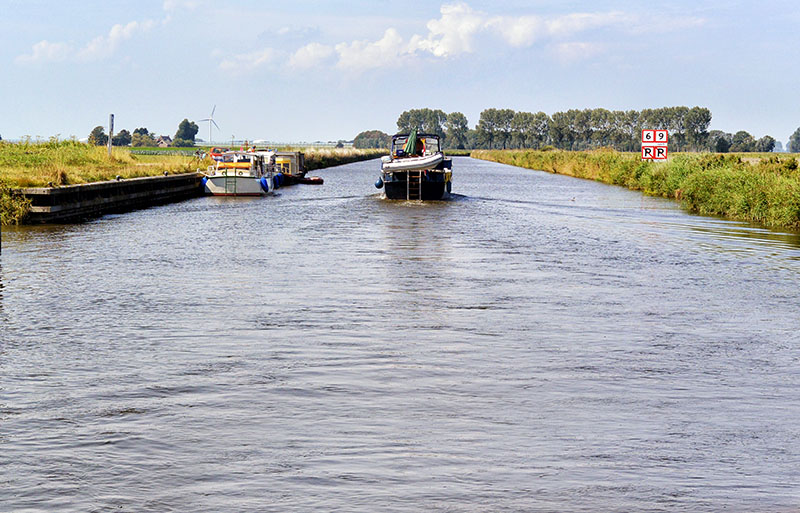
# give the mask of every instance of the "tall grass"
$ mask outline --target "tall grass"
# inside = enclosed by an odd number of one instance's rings
[[[472,157],[533,169],[541,170],[623,186],[652,195],[674,198],[682,202],[691,211],[706,215],[718,215],[733,219],[760,223],[766,226],[800,228],[800,173],[796,156],[759,155],[759,158],[749,154],[745,161],[739,154],[679,153],[666,162],[642,161],[639,154],[617,152],[613,150],[603,149],[587,152],[516,150],[480,150],[472,153]]]
[[[32,142],[28,140],[15,143],[0,141],[0,217],[3,224],[18,222],[26,213],[29,204],[21,197],[12,193],[14,188],[59,186],[111,180],[118,176],[125,178],[192,172],[205,165],[192,156],[171,155],[161,156],[132,155],[128,148],[114,148],[109,159],[106,147],[97,147],[71,140],[60,140],[53,138],[45,142]]]
[[[333,148],[323,148],[311,147],[309,148],[298,148],[293,151],[302,151],[305,156],[305,161],[306,169],[310,171],[360,161],[374,159],[389,153],[388,150],[378,149]]]
[[[11,187],[37,187],[67,185],[93,182],[113,179],[118,175],[123,178],[160,175],[166,172],[170,174],[195,171],[198,163],[194,156],[156,156],[132,155],[129,148],[114,148],[109,159],[106,147],[93,146],[72,140],[61,141],[54,138],[47,142],[35,142],[25,141],[17,143],[0,142],[0,178]]]

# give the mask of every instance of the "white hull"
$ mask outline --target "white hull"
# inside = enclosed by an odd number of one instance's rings
[[[397,171],[418,170],[435,168],[444,158],[443,153],[436,153],[431,155],[419,157],[408,157],[388,160],[383,160],[382,169],[385,172]]]
[[[205,187],[205,192],[215,195],[242,196],[258,196],[272,193],[274,188],[273,182],[271,178],[267,178],[263,181],[268,185],[268,190],[264,190],[260,178],[249,176],[233,176],[233,171],[227,176],[220,174],[210,175],[206,176]]]

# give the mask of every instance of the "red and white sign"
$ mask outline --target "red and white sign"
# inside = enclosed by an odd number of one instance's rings
[[[642,160],[666,160],[667,158],[668,150],[667,146],[642,145]]]
[[[666,160],[668,151],[668,130],[658,130],[644,129],[642,132],[642,160]]]

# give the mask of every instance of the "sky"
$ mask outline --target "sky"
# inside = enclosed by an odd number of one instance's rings
[[[0,0],[0,135],[5,139],[86,137],[96,125],[107,126],[109,113],[115,114],[115,131],[145,127],[158,134],[173,135],[184,117],[199,124],[198,138],[209,139],[208,118],[214,108],[213,141],[262,139],[278,142],[349,141],[364,129],[395,133],[397,117],[406,109],[425,108],[464,113],[474,128],[483,109],[500,108],[551,114],[573,108],[640,109],[680,105],[709,107],[713,116],[710,128],[731,132],[746,130],[757,138],[768,134],[783,142],[800,126],[800,5],[795,1],[598,1],[490,0],[389,2],[380,0],[274,1],[148,0],[126,1]]]

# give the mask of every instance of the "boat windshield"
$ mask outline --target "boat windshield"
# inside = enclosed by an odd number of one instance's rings
[[[434,154],[441,151],[438,136],[425,135],[421,135],[417,138],[423,142],[424,154],[425,156]],[[392,144],[392,156],[397,157],[407,156],[404,151],[409,136],[405,135],[394,137]]]

